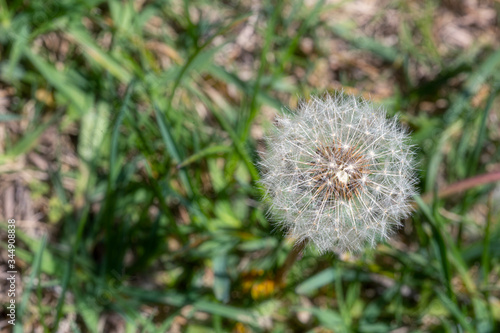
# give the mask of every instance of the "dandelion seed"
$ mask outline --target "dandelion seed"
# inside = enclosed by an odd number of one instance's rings
[[[411,213],[413,207],[408,203],[416,192],[413,154],[408,135],[398,124],[396,119],[387,119],[384,109],[376,109],[370,102],[338,94],[333,96],[327,95],[324,99],[314,98],[308,103],[303,103],[294,114],[279,117],[273,132],[268,138],[268,149],[261,164],[263,174],[262,183],[268,190],[267,195],[271,202],[270,211],[284,230],[299,243],[308,239],[322,252],[333,251],[337,252],[360,251],[366,246],[374,247],[378,241],[385,240],[395,228],[401,225],[400,221]]]

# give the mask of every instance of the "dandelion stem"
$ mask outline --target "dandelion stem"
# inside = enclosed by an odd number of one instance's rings
[[[292,266],[302,253],[304,249],[307,244],[307,240],[295,244],[292,249],[289,253],[283,265],[279,269],[277,273],[275,278],[275,282],[276,286],[280,286],[284,285],[285,280],[288,273]]]

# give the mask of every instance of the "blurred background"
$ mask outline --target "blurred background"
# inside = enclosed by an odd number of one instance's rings
[[[15,332],[494,332],[500,329],[500,187],[497,181],[500,168],[500,59],[499,0],[370,0],[348,1],[286,0],[163,1],[157,0],[0,0],[0,266],[1,304],[7,304],[7,219],[16,218],[16,263],[19,272]],[[361,254],[319,254],[310,246],[291,268],[284,284],[275,283],[277,273],[293,246],[273,225],[258,186],[260,153],[266,149],[263,137],[282,108],[294,109],[302,98],[343,90],[345,94],[361,95],[386,108],[411,130],[418,156],[421,199],[417,197],[416,212],[388,242]],[[0,313],[1,332],[11,332],[4,306]]]

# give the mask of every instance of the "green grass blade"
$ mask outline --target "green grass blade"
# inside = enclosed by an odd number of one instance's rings
[[[214,146],[208,147],[187,158],[183,161],[177,165],[177,168],[181,168],[196,162],[205,158],[214,156],[218,156],[222,154],[226,154],[232,151],[232,147],[216,145],[218,146]]]
[[[374,54],[388,62],[393,63],[398,59],[398,52],[394,48],[383,45],[373,39],[367,37],[355,36],[350,29],[340,25],[335,25],[330,28],[335,34],[341,38],[346,40],[356,47],[362,50],[365,50]]]
[[[37,141],[46,130],[52,125],[59,120],[62,114],[62,111],[60,111],[51,116],[48,120],[38,126],[32,131],[23,136],[21,140],[13,147],[6,152],[5,156],[1,156],[0,163],[4,161],[3,160],[15,157],[25,153],[30,150],[36,145]]]
[[[166,119],[163,114],[159,110],[157,106],[155,106],[154,109],[155,114],[162,138],[167,149],[167,150],[173,159],[175,163],[179,163],[182,159],[178,149],[179,145],[175,142],[171,134],[171,130],[169,125]],[[183,169],[179,169],[179,176],[189,198],[193,195],[193,191],[187,172]]]
[[[450,313],[455,317],[462,327],[463,331],[466,332],[476,332],[476,331],[473,326],[470,325],[468,320],[453,301],[445,294],[439,290],[435,290],[436,293],[441,302]]]
[[[29,49],[24,49],[23,53],[37,69],[40,73],[47,81],[50,84],[65,96],[71,104],[75,106],[80,113],[86,112],[91,106],[90,99],[84,92],[69,81],[68,76],[66,76],[62,73],[54,68],[51,64],[47,63],[42,57],[34,53]]]
[[[127,84],[132,80],[132,76],[127,68],[126,68],[106,52],[99,47],[85,30],[84,26],[71,26],[67,32],[67,36],[80,45],[80,46],[91,60],[102,66],[104,70],[110,73],[123,83]]]
[[[449,124],[453,123],[462,113],[465,109],[469,109],[469,99],[475,95],[481,86],[489,79],[498,72],[498,68],[500,68],[500,49],[492,53],[484,62],[482,62],[479,66],[469,77],[465,83],[463,92],[451,106],[446,113],[445,118],[446,123]]]
[[[23,289],[23,295],[16,314],[19,320],[16,322],[16,326],[14,326],[13,333],[23,333],[23,316],[26,308],[28,307],[29,297],[33,288],[34,283],[35,279],[40,277],[40,271],[43,253],[44,253],[47,241],[46,234],[42,238],[38,249],[35,253],[34,258],[32,262],[32,270],[27,284]]]

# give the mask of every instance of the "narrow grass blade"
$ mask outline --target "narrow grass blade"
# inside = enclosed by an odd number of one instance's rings
[[[230,287],[231,286],[229,277],[227,273],[227,255],[224,253],[216,255],[213,259],[214,282],[213,286],[214,292],[216,299],[225,303],[229,301]]]
[[[57,330],[62,314],[63,307],[65,303],[65,298],[66,294],[70,281],[73,271],[73,267],[77,251],[80,245],[80,243],[87,220],[89,208],[88,206],[83,210],[82,216],[78,222],[78,227],[76,235],[73,243],[71,246],[71,251],[66,267],[61,284],[62,289],[58,301],[56,308],[56,312],[55,321],[52,327],[53,330]]]
[[[234,19],[228,24],[222,27],[215,33],[206,40],[202,45],[198,46],[182,67],[174,82],[173,88],[171,89],[171,93],[168,99],[167,107],[165,112],[168,114],[171,108],[173,98],[179,85],[180,85],[181,81],[192,65],[196,59],[208,45],[210,45],[214,39],[218,36],[223,34],[236,25],[240,24],[250,16],[250,13],[246,13]]]
[[[493,105],[493,101],[494,101],[498,93],[498,87],[494,87],[488,98],[486,105],[481,115],[481,119],[478,132],[475,146],[473,151],[472,156],[469,160],[468,167],[468,175],[472,176],[478,165],[479,159],[480,154],[487,136],[486,129],[486,125],[488,116]]]
[[[46,80],[50,84],[54,87],[69,100],[70,104],[75,106],[80,113],[86,112],[89,108],[91,104],[90,98],[80,89],[71,83],[64,74],[54,68],[51,64],[47,63],[44,59],[29,49],[24,49],[23,51],[24,55],[28,58]]]
[[[439,226],[435,220],[431,211],[429,207],[424,203],[420,197],[415,197],[415,200],[421,210],[427,218],[432,228],[433,232],[433,238],[435,242],[436,246],[437,254],[441,264],[441,270],[445,284],[448,295],[451,297],[453,294],[451,283],[451,274],[448,259],[447,251],[447,247],[445,243]]]
[[[322,287],[331,283],[335,280],[336,276],[336,271],[332,268],[328,268],[313,276],[309,278],[305,281],[298,285],[295,290],[297,294],[308,295],[313,293]]]
[[[449,124],[453,123],[462,113],[464,110],[469,108],[469,99],[476,94],[479,89],[491,76],[496,74],[500,65],[500,49],[491,54],[484,62],[482,62],[479,66],[469,77],[465,83],[463,92],[449,108],[445,115],[445,122]]]
[[[207,157],[217,156],[222,154],[226,154],[234,150],[230,147],[217,145],[219,146],[214,146],[208,147],[200,151],[186,159],[177,165],[177,168],[181,168],[193,163],[194,163]]]
[[[6,113],[8,114],[0,114],[0,123],[4,122],[17,121],[21,119],[22,118],[18,115],[12,114]]]
[[[386,61],[391,63],[395,62],[398,58],[398,51],[391,47],[385,46],[374,40],[370,38],[366,37],[355,37],[351,30],[345,27],[339,25],[335,25],[330,28],[336,35],[346,40],[352,44],[356,47],[360,49],[368,51],[378,56]]]
[[[41,265],[42,257],[45,250],[47,239],[45,234],[42,238],[38,249],[35,253],[34,258],[31,264],[32,266],[32,270],[27,285],[23,289],[23,294],[22,299],[19,305],[17,312],[18,321],[14,327],[13,333],[23,333],[23,316],[26,309],[29,301],[29,297],[33,288],[35,278],[39,278],[40,274],[39,275]]]
[[[346,333],[350,332],[346,326],[342,318],[339,313],[330,309],[323,309],[315,307],[308,307],[306,308],[302,307],[298,307],[293,310],[300,311],[304,311],[309,312],[316,317],[322,326],[328,329],[334,330],[334,332],[339,333]]]
[[[44,132],[52,125],[59,120],[61,115],[62,115],[62,111],[60,111],[51,116],[48,120],[38,126],[32,131],[31,131],[22,137],[19,142],[17,142],[15,146],[8,150],[5,155],[0,157],[0,163],[7,159],[15,157],[25,153],[31,149],[36,145],[37,141]]]
[[[170,127],[166,119],[163,114],[159,110],[155,104],[154,109],[156,118],[160,131],[163,140],[167,150],[173,159],[175,163],[179,163],[182,159],[177,144],[172,137]],[[186,171],[183,169],[179,169],[179,176],[189,198],[193,195],[193,190]]]
[[[439,290],[435,290],[436,293],[441,302],[450,313],[455,317],[462,327],[463,331],[466,332],[476,332],[476,331],[473,326],[471,326],[468,320],[453,301],[445,294]]]
[[[132,77],[127,68],[109,55],[109,52],[104,52],[94,41],[85,30],[83,26],[73,26],[65,33],[69,38],[80,45],[90,59],[103,67],[105,71],[109,72],[123,83],[127,84],[131,81]]]
[[[178,307],[184,306],[189,304],[193,305],[195,309],[212,314],[216,314],[226,318],[234,320],[251,325],[255,325],[258,317],[252,310],[234,307],[204,300],[199,300],[199,295],[185,295],[177,293],[159,293],[156,291],[143,290],[135,288],[128,288],[123,290],[126,294],[145,301],[162,304],[166,304]]]

